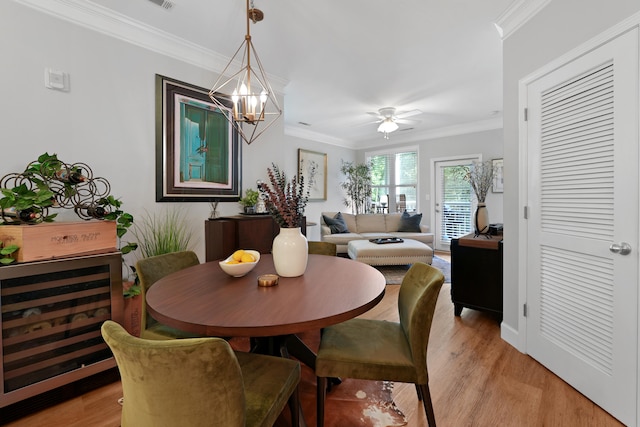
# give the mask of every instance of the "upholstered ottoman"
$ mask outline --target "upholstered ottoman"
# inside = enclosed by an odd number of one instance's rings
[[[405,239],[400,243],[391,243],[379,244],[371,242],[368,240],[353,240],[348,243],[348,256],[352,259],[371,265],[405,265],[420,262],[431,264],[433,257],[433,249],[426,244],[410,239]]]

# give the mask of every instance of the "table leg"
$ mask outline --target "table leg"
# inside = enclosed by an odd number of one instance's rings
[[[283,341],[284,345],[280,347],[290,355],[294,357],[315,371],[316,354],[295,334],[280,337]]]

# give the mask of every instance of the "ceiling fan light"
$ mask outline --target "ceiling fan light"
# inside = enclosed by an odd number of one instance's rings
[[[378,132],[385,133],[390,133],[398,129],[399,127],[397,123],[390,119],[385,119],[379,126],[377,130]]]

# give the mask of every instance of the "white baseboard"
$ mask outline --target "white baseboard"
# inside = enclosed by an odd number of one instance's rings
[[[503,322],[501,324],[501,338],[519,351],[526,354],[525,348],[521,348],[520,341],[519,332]]]

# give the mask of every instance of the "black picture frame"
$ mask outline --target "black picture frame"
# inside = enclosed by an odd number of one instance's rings
[[[196,202],[237,201],[241,198],[242,156],[240,139],[237,132],[228,119],[233,104],[229,98],[221,94],[218,98],[222,105],[230,107],[225,111],[212,102],[207,89],[156,74],[156,202]]]

